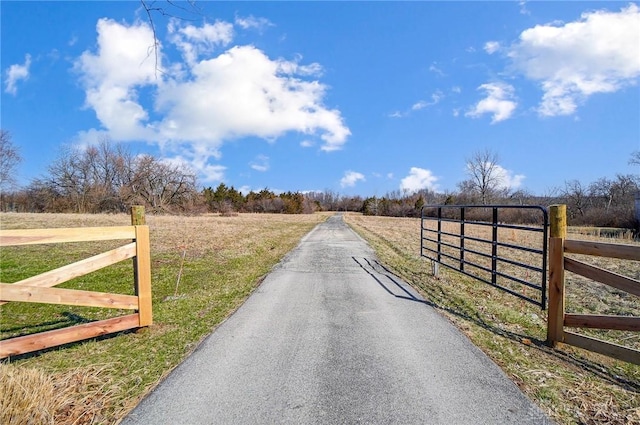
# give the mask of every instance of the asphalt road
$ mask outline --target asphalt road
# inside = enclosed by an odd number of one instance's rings
[[[415,291],[383,268],[368,245],[343,222],[341,216],[334,216],[310,232],[267,277],[245,304],[201,344],[198,349],[177,368],[125,418],[122,424],[524,424],[551,423],[540,410],[526,398],[504,373],[451,324],[425,303]]]

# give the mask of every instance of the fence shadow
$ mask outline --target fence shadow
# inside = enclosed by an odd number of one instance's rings
[[[62,350],[64,350],[82,345],[88,342],[94,341],[96,342],[108,340],[124,335],[139,332],[139,329],[129,329],[102,335],[80,341],[71,342],[33,351],[20,354],[12,355],[4,359],[0,359],[0,364],[7,362],[11,362],[39,357],[47,353]]]
[[[607,368],[598,362],[577,356],[573,354],[549,347],[544,340],[532,336],[503,329],[486,320],[477,313],[473,313],[445,305],[433,300],[438,298],[437,294],[429,298],[423,298],[420,294],[414,295],[403,285],[404,281],[383,265],[376,260],[371,260],[366,258],[358,259],[352,256],[352,259],[376,281],[388,294],[400,299],[422,303],[438,310],[445,312],[482,328],[497,336],[522,344],[524,340],[530,341],[529,347],[588,371],[608,382],[634,392],[640,393],[640,382],[630,380],[607,372]],[[422,285],[410,285],[414,288],[417,288],[428,297],[430,290]],[[393,286],[389,286],[382,281],[379,276],[383,276],[390,281]],[[452,302],[457,303],[462,300],[451,299],[452,294],[445,294]],[[396,287],[401,290],[401,294],[391,291]]]
[[[60,314],[65,317],[65,319],[53,320],[41,323],[28,325],[21,325],[5,328],[0,327],[0,333],[10,334],[22,330],[24,331],[14,336],[17,337],[31,334],[30,330],[37,329],[41,332],[63,328],[77,324],[88,323],[92,321],[77,314],[65,311]]]
[[[519,344],[524,344],[523,340],[527,340],[531,342],[528,346],[538,351],[559,359],[580,368],[588,371],[608,382],[634,392],[640,393],[640,382],[627,379],[623,377],[607,372],[607,367],[598,362],[560,350],[548,346],[546,340],[540,339],[527,334],[510,331],[497,326],[493,323],[486,320],[478,314],[470,314],[462,309],[453,308],[430,300],[426,300],[425,304],[442,311],[446,312],[463,320],[469,322],[486,330],[497,336],[508,339]],[[428,292],[421,284],[419,287],[423,292]]]
[[[411,301],[422,303],[427,303],[422,297],[416,296],[406,289],[398,280],[392,273],[376,260],[371,260],[364,258],[360,261],[355,257],[351,258],[367,273],[388,293],[394,297]],[[405,295],[399,295],[389,289],[378,277],[375,273],[382,275],[392,282],[395,286],[401,290]],[[383,269],[383,272],[379,271]]]

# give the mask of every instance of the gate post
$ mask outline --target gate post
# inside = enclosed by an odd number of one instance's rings
[[[565,287],[564,268],[564,241],[566,238],[566,205],[553,205],[549,207],[550,230],[549,245],[549,272],[548,317],[547,344],[552,347],[555,347],[557,342],[562,342],[564,338]]]

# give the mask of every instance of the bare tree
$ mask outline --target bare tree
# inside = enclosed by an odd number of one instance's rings
[[[616,179],[612,184],[612,202],[614,206],[627,205],[632,205],[634,200],[634,196],[640,188],[640,176],[629,174],[624,175],[622,174],[617,174]]]
[[[196,202],[199,195],[196,188],[196,177],[194,172],[183,165],[176,165],[161,161],[150,155],[144,155],[137,158],[135,162],[135,169],[132,180],[123,190],[123,195],[129,203],[138,203],[148,206],[152,212],[172,212],[176,210],[186,210]]]
[[[126,206],[120,195],[122,188],[128,184],[132,176],[133,159],[130,153],[120,144],[114,145],[109,138],[105,138],[96,145],[92,145],[85,148],[70,146],[63,148],[57,159],[52,162],[48,169],[49,173],[48,181],[58,194],[67,201],[70,211],[83,213],[88,212],[113,212],[124,211]]]
[[[83,153],[80,149],[68,146],[61,148],[60,152],[57,158],[52,162],[48,168],[49,175],[42,186],[48,186],[53,188],[53,192],[58,193],[69,202],[72,212],[83,213],[87,212],[87,201],[89,189],[88,170],[85,166],[85,162],[82,157]]]
[[[563,191],[563,195],[566,199],[570,217],[575,217],[578,215],[583,218],[587,207],[589,199],[587,189],[577,180],[573,180],[565,182],[565,187]]]
[[[509,199],[519,205],[525,205],[530,202],[530,200],[534,197],[532,193],[525,189],[519,189],[510,194]]]
[[[16,183],[15,174],[17,165],[20,163],[22,159],[18,149],[12,142],[10,133],[0,128],[0,191],[1,191]]]
[[[611,207],[613,200],[614,195],[613,186],[614,183],[606,177],[603,177],[594,182],[589,185],[589,196],[596,202],[598,207],[603,208],[607,213]]]
[[[499,172],[498,163],[499,159],[498,154],[488,149],[474,153],[471,157],[466,160],[466,172],[469,178],[460,184],[460,187],[479,194],[481,203],[485,206],[499,190],[502,183],[502,177]]]
[[[134,163],[133,157],[123,144],[113,144],[110,139],[106,138],[101,141],[98,145],[92,146],[87,149],[85,154],[92,187],[92,193],[96,207],[100,211],[109,211],[113,212],[125,210],[126,206],[120,194],[125,186],[129,184],[133,173]]]

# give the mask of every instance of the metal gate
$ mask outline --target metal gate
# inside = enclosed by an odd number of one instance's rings
[[[421,215],[421,256],[432,260],[436,269],[439,264],[475,278],[544,309],[546,304],[548,214],[546,208],[539,206],[486,205],[437,205],[423,207]],[[533,223],[524,225],[511,223]]]

